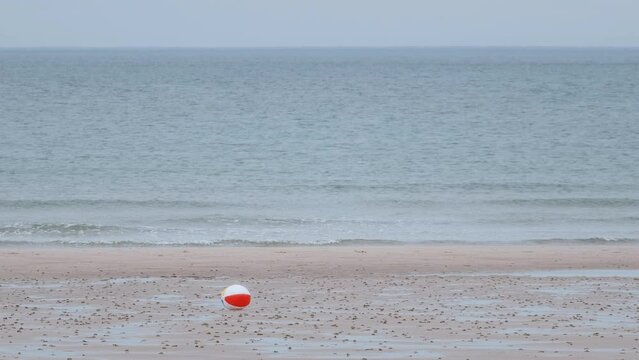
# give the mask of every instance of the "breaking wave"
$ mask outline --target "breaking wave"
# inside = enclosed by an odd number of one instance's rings
[[[490,201],[490,203],[501,205],[537,206],[552,207],[634,207],[639,206],[639,199],[627,198],[548,198],[544,199],[516,199],[498,200]]]
[[[47,223],[39,223],[35,224],[18,224],[0,227],[0,237],[16,235],[18,236],[37,235],[77,236],[82,236],[99,235],[107,233],[120,233],[124,234],[133,230],[132,228],[129,228],[117,226],[111,226],[88,224]]]
[[[549,244],[547,245],[556,244],[563,244],[567,245],[571,244],[576,245],[586,245],[609,244],[639,244],[639,239],[629,238],[615,238],[595,237],[590,238],[574,239],[546,239],[530,240],[523,242],[525,243],[538,244],[542,245]]]
[[[123,206],[136,207],[165,208],[201,208],[224,207],[232,207],[238,204],[227,202],[205,201],[173,200],[131,200],[115,199],[111,200],[103,199],[96,200],[88,199],[69,199],[67,200],[0,200],[0,208],[15,209],[40,209],[66,207],[119,207]]]
[[[36,241],[32,240],[4,240],[0,238],[0,247],[7,246],[94,247],[308,247],[341,246],[394,246],[417,245],[427,246],[450,245],[470,245],[474,246],[499,245],[509,246],[514,245],[622,245],[639,245],[639,239],[625,238],[599,238],[601,237],[578,239],[545,239],[518,241],[483,241],[449,240],[406,241],[377,239],[342,239],[331,241],[318,241],[314,242],[267,240],[260,241],[235,239],[213,240],[202,240],[168,241],[156,240],[152,241],[138,240],[109,240],[96,238],[92,239],[84,237]]]

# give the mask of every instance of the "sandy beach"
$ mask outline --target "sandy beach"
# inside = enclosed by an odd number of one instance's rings
[[[7,247],[0,250],[0,359],[35,359],[46,358],[81,359],[221,358],[240,359],[398,359],[527,359],[552,358],[599,359],[637,359],[639,354],[639,246],[467,246],[433,245],[429,246],[366,246],[219,248],[206,247],[60,248]],[[232,283],[242,283],[253,292],[253,304],[243,311],[229,311],[222,308],[217,294]]]

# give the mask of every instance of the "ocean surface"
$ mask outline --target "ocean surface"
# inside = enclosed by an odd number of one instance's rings
[[[62,244],[242,244],[396,242],[630,242],[639,240],[639,49],[450,48],[398,49],[6,49],[0,50],[0,244],[37,243]]]

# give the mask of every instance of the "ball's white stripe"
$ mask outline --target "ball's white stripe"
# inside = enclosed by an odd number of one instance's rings
[[[222,296],[224,297],[237,294],[245,294],[250,295],[249,291],[244,286],[238,285],[232,285],[228,287],[222,292]]]

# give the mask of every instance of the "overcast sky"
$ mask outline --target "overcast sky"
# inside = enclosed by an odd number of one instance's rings
[[[263,46],[562,46],[639,46],[639,0],[227,0],[223,1],[209,0],[0,0],[0,47],[51,46],[79,46],[83,47],[126,46],[244,47]]]

